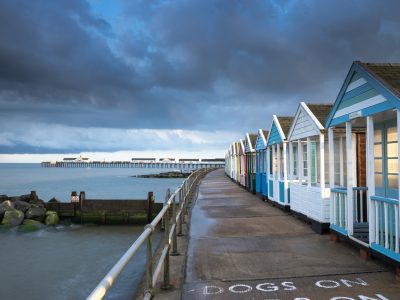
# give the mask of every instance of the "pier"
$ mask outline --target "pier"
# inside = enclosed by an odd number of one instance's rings
[[[205,168],[220,168],[225,166],[225,160],[210,160],[212,161],[190,162],[164,162],[166,161],[158,162],[153,161],[145,162],[115,161],[107,162],[93,161],[89,162],[79,161],[47,161],[41,163],[41,167],[46,168],[128,168],[151,169],[170,169],[193,170],[197,170]]]

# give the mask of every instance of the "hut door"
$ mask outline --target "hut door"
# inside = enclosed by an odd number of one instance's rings
[[[356,142],[357,148],[356,146],[357,156],[356,166],[357,180],[357,187],[366,187],[366,137],[365,133],[357,133],[356,136]]]
[[[368,240],[368,208],[366,181],[366,133],[357,133],[356,138],[356,187],[354,187],[353,199],[355,212],[354,213],[354,236],[362,241],[367,242]]]

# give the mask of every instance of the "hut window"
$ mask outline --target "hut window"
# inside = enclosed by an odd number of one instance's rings
[[[277,154],[275,150],[275,145],[274,145],[270,147],[269,155],[269,159],[270,163],[269,164],[270,170],[270,174],[273,178],[274,177],[276,168],[276,158]]]
[[[267,165],[268,167],[267,160],[267,151],[265,150],[263,150],[264,164],[264,172],[266,175],[267,171]]]
[[[397,129],[395,119],[382,124],[376,124],[374,131],[374,167],[375,189],[376,195],[391,198],[398,198],[398,152]]]
[[[302,145],[303,149],[302,148],[303,156],[303,176],[307,178],[308,174],[307,161],[307,144],[303,143]]]
[[[317,165],[318,167],[317,160],[317,156],[319,156],[317,153],[316,141],[311,141],[310,144],[310,166],[311,180],[311,184],[316,184],[317,182]]]
[[[293,162],[293,175],[296,179],[298,175],[298,157],[297,146],[294,142],[293,145],[293,158],[292,156]]]

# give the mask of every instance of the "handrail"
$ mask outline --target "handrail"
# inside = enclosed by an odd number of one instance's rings
[[[347,189],[341,188],[331,188],[331,192],[334,192],[343,194],[347,194]]]
[[[354,187],[352,188],[354,192],[355,191],[363,191],[368,190],[368,187],[363,187],[359,186],[361,187]]]
[[[371,200],[376,201],[389,203],[390,204],[399,205],[400,201],[397,199],[389,198],[380,196],[372,195],[370,196]]]
[[[345,187],[334,187],[336,188],[331,188],[331,191],[334,192],[338,193],[347,194],[347,188]],[[355,191],[361,191],[368,190],[368,187],[353,187],[352,190]]]
[[[156,283],[162,268],[164,264],[164,282],[163,287],[167,288],[170,287],[169,278],[169,255],[173,255],[177,255],[177,226],[179,223],[179,233],[181,233],[184,220],[184,216],[186,207],[186,200],[193,187],[197,182],[209,169],[201,169],[192,173],[171,195],[167,189],[166,200],[162,209],[153,220],[150,224],[147,225],[142,233],[100,282],[86,299],[93,300],[102,299],[129,262],[136,254],[141,246],[147,241],[146,286],[147,289],[144,295],[144,299],[151,299],[154,293],[153,288]],[[165,244],[158,262],[154,271],[153,270],[152,235],[156,227],[163,219],[165,223]],[[179,203],[176,203],[176,196],[179,196]],[[176,204],[178,204],[179,212],[176,212]],[[172,253],[170,254],[171,242],[172,240]],[[168,225],[172,219],[172,226]],[[172,216],[170,216],[170,210],[172,210]]]

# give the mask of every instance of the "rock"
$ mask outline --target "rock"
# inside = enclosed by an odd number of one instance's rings
[[[47,202],[52,203],[60,203],[62,202],[54,197]]]
[[[31,206],[32,205],[28,203],[20,200],[17,200],[14,204],[14,208],[23,212],[24,214]]]
[[[3,201],[0,205],[0,207],[8,209],[12,209],[13,207],[13,206],[10,200],[5,200],[7,201]]]
[[[9,209],[5,211],[1,224],[5,226],[9,226],[12,227],[20,225],[23,222],[24,218],[24,213],[18,210],[14,209]]]
[[[52,211],[48,211],[47,210],[45,219],[45,223],[47,226],[51,226],[59,224],[59,217],[57,213],[58,212]]]
[[[43,228],[44,226],[41,222],[34,220],[29,219],[25,219],[21,225],[19,227],[19,231],[26,232],[31,232],[36,231]]]
[[[45,216],[46,210],[43,206],[32,204],[32,206],[26,211],[25,216],[28,219],[36,220],[37,221],[42,222]]]

